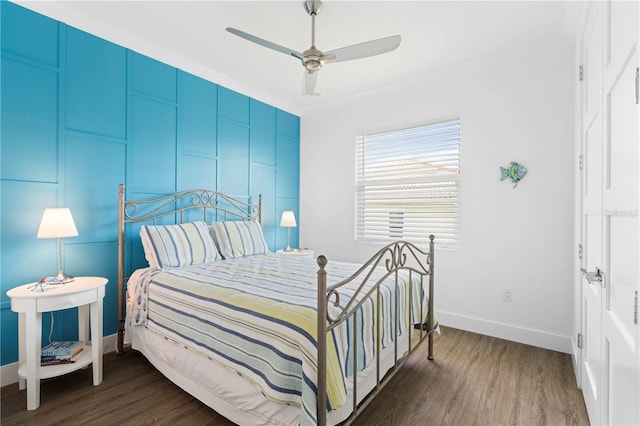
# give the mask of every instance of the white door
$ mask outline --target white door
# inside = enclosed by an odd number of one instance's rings
[[[583,248],[583,268],[593,275],[602,268],[602,150],[603,144],[602,135],[602,5],[598,2],[593,2],[590,7],[582,42],[583,75],[582,94],[583,183],[582,188],[583,205],[582,210]],[[588,280],[583,276],[581,288],[582,292],[582,388],[586,406],[591,423],[600,424],[602,386],[601,382],[602,368],[602,285],[594,278]]]
[[[601,423],[613,425],[640,425],[640,378],[639,363],[640,355],[637,316],[637,294],[639,287],[640,238],[639,215],[639,135],[639,111],[637,85],[639,58],[639,3],[635,1],[609,1],[604,4],[603,17],[604,112],[603,187],[603,268],[606,272],[603,291],[603,397]]]
[[[583,58],[584,68],[582,121],[584,174],[583,187],[583,266],[588,273],[583,279],[582,288],[583,347],[582,360],[582,388],[591,424],[640,425],[640,334],[637,316],[637,301],[640,278],[639,176],[640,156],[639,111],[637,85],[639,59],[639,13],[637,1],[607,1],[592,3],[583,38]]]

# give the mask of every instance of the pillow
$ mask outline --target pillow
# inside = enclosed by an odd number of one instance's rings
[[[218,246],[221,255],[227,259],[266,253],[269,251],[263,235],[261,226],[258,221],[226,221],[222,222],[213,222],[211,227],[214,238]]]
[[[140,234],[146,257],[151,267],[163,269],[172,268],[210,262],[221,259],[209,232],[208,226],[202,221],[172,225],[146,225],[141,227]]]
[[[160,267],[157,260],[155,255],[155,251],[146,230],[143,233],[143,228],[146,228],[143,225],[139,231],[145,257],[151,269],[159,269]]]

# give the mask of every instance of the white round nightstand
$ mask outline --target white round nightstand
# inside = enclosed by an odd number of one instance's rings
[[[313,257],[315,253],[315,251],[311,249],[304,248],[302,249],[294,249],[291,251],[286,251],[283,249],[277,251],[276,253],[281,255],[294,256]]]
[[[68,284],[48,285],[41,291],[33,288],[36,283],[27,284],[10,289],[7,294],[11,299],[11,310],[19,314],[18,332],[19,338],[19,390],[27,389],[27,410],[36,410],[40,403],[40,380],[65,374],[92,364],[93,383],[96,387],[102,382],[103,312],[103,300],[108,279],[100,277],[77,277]],[[85,341],[85,347],[74,363],[48,366],[41,366],[42,312],[61,310],[78,306],[78,328],[79,340]],[[89,346],[89,319],[92,340]]]

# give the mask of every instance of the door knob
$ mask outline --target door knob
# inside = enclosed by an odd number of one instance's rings
[[[586,279],[588,283],[588,284],[592,284],[596,282],[602,282],[604,273],[597,267],[596,267],[594,272],[589,272],[584,268],[580,269],[582,274]]]

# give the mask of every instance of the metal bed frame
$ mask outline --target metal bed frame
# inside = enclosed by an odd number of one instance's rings
[[[428,281],[428,305],[425,309],[421,298],[419,318],[426,318],[425,323],[416,325],[413,338],[408,338],[408,348],[398,348],[399,332],[397,319],[394,326],[394,365],[384,374],[380,368],[380,356],[376,356],[376,384],[372,391],[359,403],[357,392],[357,354],[354,354],[352,401],[352,412],[342,424],[350,424],[357,416],[375,397],[389,380],[424,341],[428,340],[428,359],[433,361],[434,253],[434,236],[430,235],[429,248],[426,252],[411,242],[400,241],[389,244],[381,249],[348,278],[327,287],[326,257],[322,255],[317,258],[318,269],[317,274],[317,332],[318,336],[317,347],[318,370],[317,385],[317,424],[325,426],[327,419],[327,403],[326,384],[327,362],[327,333],[352,318],[355,329],[357,318],[356,312],[369,297],[376,297],[376,354],[381,354],[380,305],[380,285],[389,277],[395,280],[395,318],[399,318],[399,273],[406,270],[410,280],[416,275],[423,290]],[[125,313],[125,284],[129,277],[125,273],[125,225],[134,223],[147,222],[157,224],[159,219],[168,218],[174,223],[183,223],[187,212],[201,209],[203,221],[207,222],[208,215],[217,212],[218,220],[262,220],[262,195],[257,203],[246,202],[212,190],[187,190],[146,200],[125,200],[125,185],[120,183],[119,190],[118,234],[118,319],[119,325],[116,350],[121,355],[124,351]],[[356,284],[357,290],[346,302],[345,307],[334,316],[329,313],[329,302],[335,307],[339,306],[341,298],[340,288],[348,283]],[[377,268],[384,268],[383,277],[373,282],[372,276]],[[412,319],[412,291],[408,293],[408,317]],[[358,345],[353,344],[355,352]],[[190,217],[186,220],[197,220]]]

